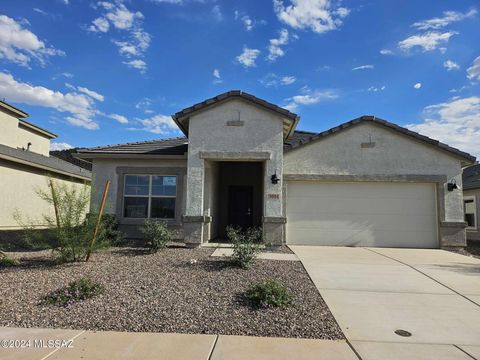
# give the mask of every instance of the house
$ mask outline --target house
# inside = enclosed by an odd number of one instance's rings
[[[467,240],[480,241],[480,228],[479,224],[480,218],[480,163],[466,168],[463,172],[463,188],[465,220],[467,222],[466,235]]]
[[[107,179],[111,181],[111,191],[108,196],[107,212],[117,215],[122,228],[131,238],[140,236],[138,229],[146,217],[164,219],[188,245],[194,246],[224,238],[227,224],[243,227],[262,226],[266,243],[282,244],[435,248],[465,245],[465,228],[462,191],[451,186],[454,182],[461,186],[462,168],[475,162],[473,156],[374,116],[364,116],[321,133],[296,131],[299,117],[294,113],[241,91],[229,91],[182,110],[171,117],[186,137],[99,147],[79,150],[75,156],[93,162],[94,188],[102,189]],[[98,204],[102,196],[101,191],[94,195],[92,202]]]
[[[53,208],[37,195],[37,190],[49,191],[47,179],[51,178],[58,182],[82,186],[85,182],[89,183],[91,179],[91,172],[57,158],[49,156],[50,140],[58,136],[25,120],[29,115],[17,108],[4,102],[0,101],[0,226],[0,239],[11,235],[7,230],[19,230],[23,228],[13,216],[17,211],[25,221],[35,227],[42,228],[47,225],[42,217],[43,214],[52,214]]]

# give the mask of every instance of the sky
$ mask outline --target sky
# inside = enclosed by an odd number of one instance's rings
[[[0,98],[30,114],[28,120],[59,135],[52,143],[52,149],[95,146],[148,140],[182,135],[169,116],[186,107],[229,90],[242,90],[295,112],[302,117],[297,129],[320,132],[363,115],[374,115],[441,141],[480,157],[480,5],[478,0],[389,0],[126,0],[108,1],[74,0],[2,0],[0,11]]]

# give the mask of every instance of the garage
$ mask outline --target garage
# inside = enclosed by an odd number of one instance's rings
[[[363,182],[331,182],[309,181],[288,181],[287,186],[287,197],[286,212],[287,216],[286,239],[287,244],[304,245],[398,247],[415,248],[438,248],[436,198],[435,183]]]

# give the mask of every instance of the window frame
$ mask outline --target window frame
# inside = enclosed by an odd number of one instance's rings
[[[465,201],[468,200],[472,200],[473,202],[473,210],[474,226],[468,226],[467,224],[466,230],[477,230],[478,226],[477,215],[477,210],[476,197],[473,195],[468,195],[463,197],[463,206],[464,214],[466,214],[465,211]]]
[[[134,219],[138,220],[149,219],[171,221],[176,219],[177,202],[178,194],[178,175],[172,174],[154,174],[132,173],[123,173],[123,182],[122,205],[122,218],[131,220]],[[151,212],[152,208],[151,206],[152,198],[164,198],[175,199],[175,203],[173,211],[174,214],[172,218],[151,218]],[[125,197],[139,198],[138,197],[148,198],[147,218],[137,217],[129,217],[125,216]],[[148,195],[126,195],[126,188],[127,184],[126,177],[129,176],[148,176]],[[175,177],[175,195],[152,195],[153,179],[154,176],[159,177]]]

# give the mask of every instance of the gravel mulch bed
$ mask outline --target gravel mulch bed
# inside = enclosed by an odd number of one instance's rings
[[[467,246],[464,250],[463,248],[459,249],[451,249],[450,251],[458,253],[462,255],[469,256],[477,258],[480,258],[480,242],[476,241],[467,241]]]
[[[332,339],[344,339],[341,330],[300,262],[286,261],[257,260],[251,269],[245,270],[234,267],[225,259],[210,257],[214,249],[169,248],[157,254],[149,254],[138,248],[117,248],[93,254],[91,262],[57,265],[48,260],[51,252],[9,253],[22,261],[20,267],[0,269],[0,326],[23,327],[50,327],[97,330],[165,332],[290,337]],[[255,309],[243,298],[242,293],[252,284],[271,278],[283,281],[294,295],[292,306],[283,309],[275,308]],[[39,305],[39,300],[50,291],[57,289],[82,276],[87,276],[100,283],[106,288],[102,295],[65,307]],[[197,259],[197,264],[189,265],[189,259]]]

